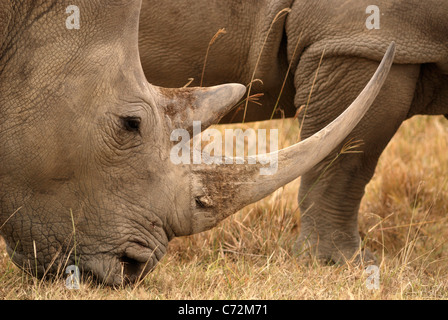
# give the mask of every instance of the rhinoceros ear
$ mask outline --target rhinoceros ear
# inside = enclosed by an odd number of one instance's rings
[[[204,87],[188,88],[170,89],[158,87],[160,94],[160,106],[164,112],[172,121],[173,129],[182,128],[192,133],[193,129],[193,121],[200,121],[202,126],[202,131],[211,125],[216,123],[234,107],[240,100],[246,92],[246,87],[240,84],[224,84],[224,85],[202,88]]]

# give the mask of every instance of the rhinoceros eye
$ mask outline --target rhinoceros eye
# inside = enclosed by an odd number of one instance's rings
[[[122,120],[123,126],[125,129],[126,130],[132,132],[139,132],[140,128],[141,120],[139,117],[123,117]]]

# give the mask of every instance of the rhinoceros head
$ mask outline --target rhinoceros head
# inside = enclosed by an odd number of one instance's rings
[[[80,17],[79,29],[66,27],[68,1],[0,1],[0,149],[0,233],[5,239],[8,252],[16,264],[40,276],[57,272],[60,267],[74,264],[109,284],[120,284],[124,280],[134,280],[150,271],[164,254],[171,238],[207,230],[245,205],[258,200],[297,177],[320,161],[342,141],[369,107],[387,75],[393,57],[393,48],[366,89],[346,112],[328,127],[305,141],[276,153],[278,171],[271,175],[260,175],[261,164],[246,164],[198,165],[176,164],[169,160],[174,142],[169,139],[173,130],[182,129],[192,133],[194,121],[201,121],[203,129],[216,122],[240,100],[245,91],[244,85],[231,84],[208,88],[166,89],[150,85],[146,80],[140,64],[137,41],[140,0],[100,0],[78,1]]]

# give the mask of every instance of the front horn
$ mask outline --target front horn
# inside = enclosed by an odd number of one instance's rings
[[[221,164],[191,164],[191,210],[188,214],[191,218],[189,225],[183,229],[182,235],[192,234],[204,231],[216,226],[219,222],[240,209],[265,197],[308,171],[330,154],[349,135],[365,114],[376,98],[387,77],[393,62],[395,51],[395,43],[392,41],[374,75],[356,99],[343,113],[327,126],[310,137],[285,149],[263,155],[258,155],[258,160],[265,159],[277,159],[277,171],[271,175],[262,175],[260,170],[269,166],[261,163],[250,157],[239,160],[245,164],[237,164],[236,159],[223,157]]]

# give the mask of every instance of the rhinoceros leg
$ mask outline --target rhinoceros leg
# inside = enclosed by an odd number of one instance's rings
[[[343,154],[329,166],[330,163],[341,149],[337,150],[302,178],[299,196],[301,214],[299,244],[299,252],[310,252],[318,258],[326,261],[339,262],[353,257],[360,252],[369,253],[364,256],[370,260],[373,256],[367,251],[360,251],[360,238],[358,230],[358,211],[365,187],[373,175],[379,156],[406,117],[412,101],[419,70],[419,66],[400,66],[394,65],[382,90],[370,109],[346,141],[350,139],[363,140],[363,146],[356,148],[363,153]],[[302,138],[307,137],[330,122],[336,116],[345,109],[361,90],[377,66],[377,62],[359,58],[333,57],[323,60],[305,118],[302,134]],[[308,97],[319,57],[310,57],[305,53],[301,58],[296,74],[295,83],[297,91],[295,100],[296,106],[305,104]]]

